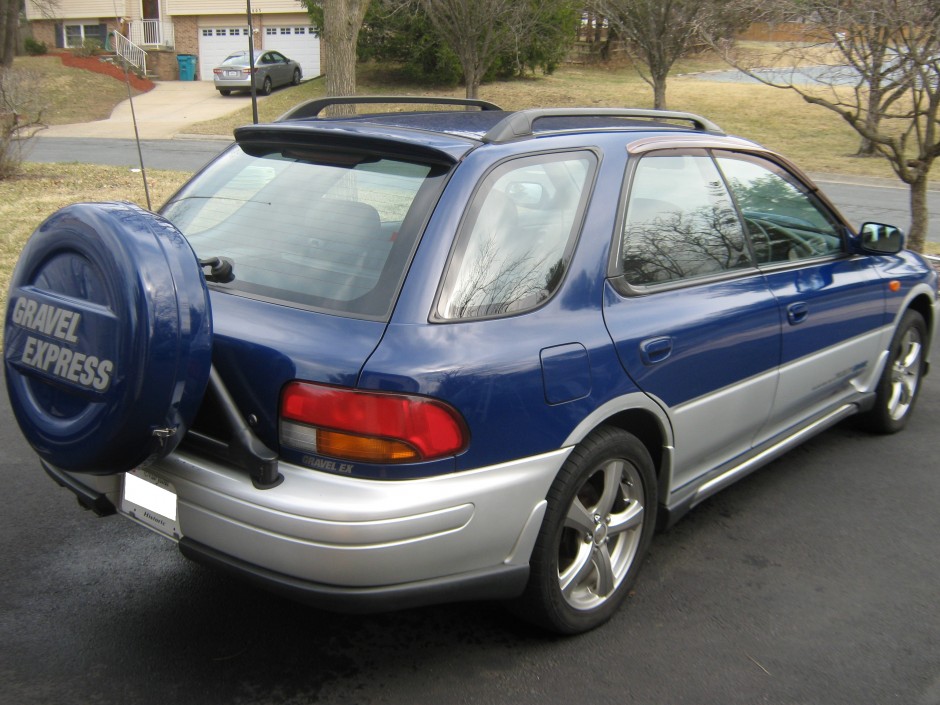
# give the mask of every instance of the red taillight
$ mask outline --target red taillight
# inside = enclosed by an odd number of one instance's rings
[[[221,75],[223,74],[223,70],[218,68],[216,68],[212,70],[215,75]]]
[[[247,67],[242,69],[242,73],[247,74],[252,74],[256,72],[257,72],[257,68],[253,69],[249,67]]]
[[[297,382],[292,382],[283,391],[281,406],[281,443],[288,447],[356,462],[387,463],[420,462],[454,455],[466,448],[468,433],[464,421],[456,410],[441,401],[413,395],[363,391]]]

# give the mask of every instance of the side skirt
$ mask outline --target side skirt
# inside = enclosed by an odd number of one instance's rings
[[[660,508],[667,517],[660,524],[664,529],[674,525],[683,515],[708,498],[742,478],[783,455],[792,449],[835,425],[841,421],[871,406],[874,395],[866,395],[860,399],[842,405],[785,436],[772,441],[716,471],[690,494],[672,506]]]

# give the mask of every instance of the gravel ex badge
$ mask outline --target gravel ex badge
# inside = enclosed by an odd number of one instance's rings
[[[14,303],[12,314],[12,323],[29,331],[33,331],[55,340],[50,340],[28,335],[24,343],[20,361],[25,365],[96,391],[105,391],[109,387],[114,366],[113,361],[78,351],[62,343],[80,343],[77,333],[82,317],[80,313],[19,296]]]

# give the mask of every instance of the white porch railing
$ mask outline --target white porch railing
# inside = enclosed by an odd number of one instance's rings
[[[134,20],[130,22],[129,34],[131,41],[140,46],[157,46],[165,48],[174,48],[175,42],[174,23],[161,20],[146,19],[144,20]]]
[[[113,31],[115,53],[133,66],[137,67],[144,76],[147,72],[146,65],[147,54],[142,48],[130,40],[119,32]]]

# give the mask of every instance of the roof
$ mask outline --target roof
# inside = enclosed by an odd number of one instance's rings
[[[715,135],[725,135],[721,128],[705,118],[690,113],[632,108],[540,108],[508,112],[487,101],[415,96],[348,96],[311,100],[297,106],[280,117],[277,122],[312,120],[322,121],[319,115],[328,108],[336,105],[395,104],[431,104],[439,106],[462,106],[464,110],[389,112],[328,119],[334,122],[361,122],[456,135],[484,142],[505,142],[551,132],[639,129],[648,131],[652,128],[665,131],[690,130]],[[673,121],[687,123],[684,127],[675,125]]]
[[[355,96],[318,99],[302,103],[283,115],[274,123],[245,126],[235,129],[236,140],[245,148],[317,135],[339,148],[372,149],[454,163],[482,143],[507,143],[553,134],[588,132],[636,132],[638,140],[653,133],[679,136],[724,138],[725,134],[718,126],[706,119],[693,114],[630,108],[559,108],[506,111],[487,101],[411,96]],[[348,116],[320,117],[321,113],[333,105],[387,105],[398,104],[459,107],[464,109],[383,112]]]

